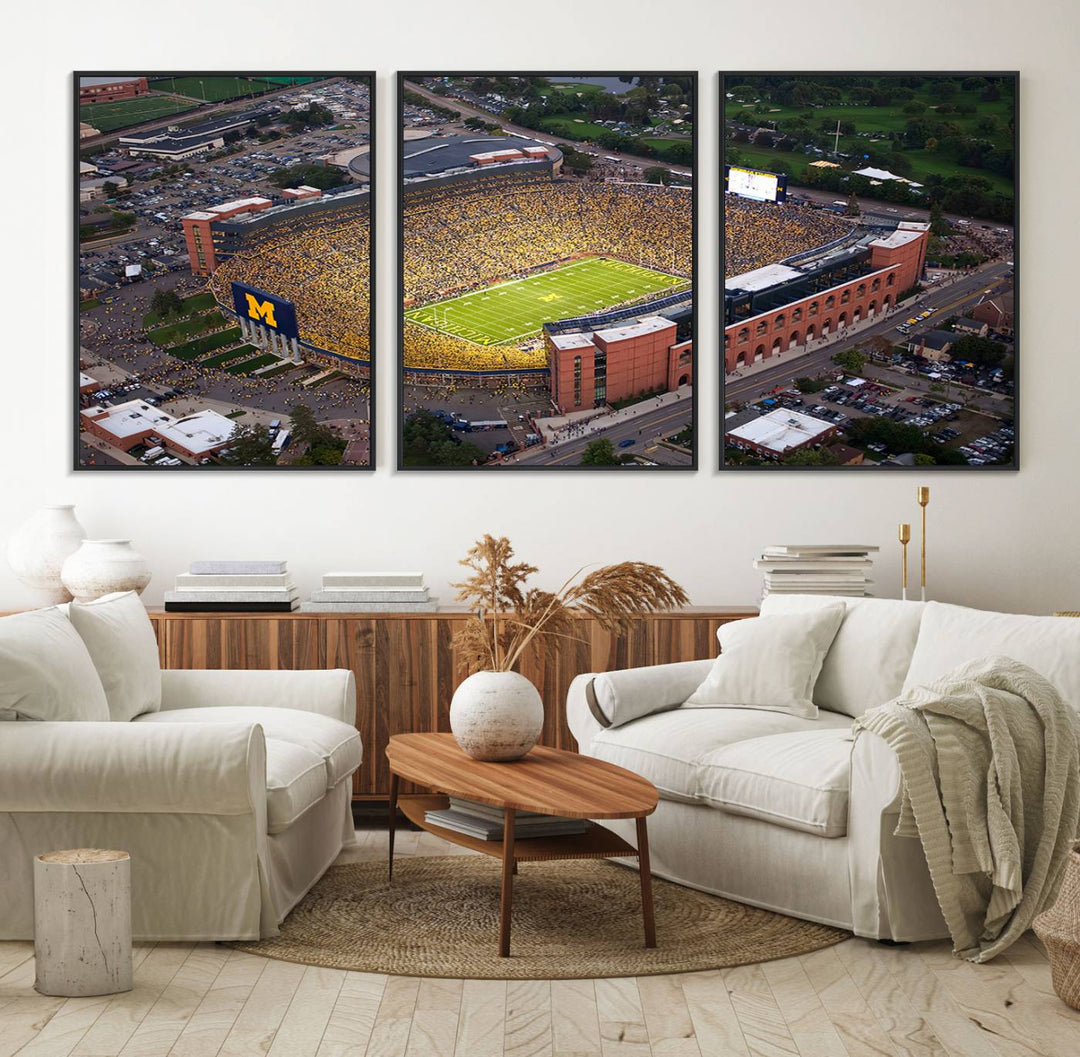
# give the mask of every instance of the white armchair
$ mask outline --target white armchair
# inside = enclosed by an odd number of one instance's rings
[[[352,774],[361,763],[362,747],[353,722],[356,704],[355,682],[350,671],[165,671],[161,672],[160,710],[146,711],[127,721],[0,722],[0,939],[30,939],[33,935],[33,857],[48,850],[90,846],[121,849],[131,855],[133,936],[142,940],[208,940],[251,939],[274,934],[281,920],[318,879],[354,834],[351,815]]]

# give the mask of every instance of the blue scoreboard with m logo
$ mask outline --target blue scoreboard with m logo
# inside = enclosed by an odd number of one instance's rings
[[[295,306],[289,301],[242,283],[232,282],[231,286],[235,311],[238,317],[263,326],[280,333],[286,338],[295,339],[299,337]]]

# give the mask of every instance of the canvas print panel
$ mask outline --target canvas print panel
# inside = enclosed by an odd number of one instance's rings
[[[372,287],[372,77],[366,74],[146,73],[77,74],[77,198],[78,396],[75,463],[77,468],[354,468],[371,467]]]
[[[690,468],[694,467],[694,193],[693,186],[695,77],[687,74],[571,74],[405,74],[400,79],[401,273],[401,465],[405,468]]]
[[[1015,390],[1018,365],[1015,294],[1017,78],[1014,74],[877,73],[865,74],[725,74],[722,81],[724,319],[722,461],[725,467],[889,467],[1016,468]]]

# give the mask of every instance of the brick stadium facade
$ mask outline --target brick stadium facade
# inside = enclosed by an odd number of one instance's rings
[[[550,372],[550,396],[561,413],[570,413],[629,398],[644,392],[671,391],[693,382],[693,349],[691,340],[678,340],[676,322],[657,316],[620,326],[569,334],[544,334]]]
[[[898,294],[916,284],[923,271],[929,234],[923,225],[903,229],[870,243],[869,271],[825,289],[737,321],[725,327],[724,346],[725,369],[729,372],[802,346],[893,308]]]
[[[107,79],[101,78],[82,78],[80,82],[79,95],[80,104],[111,102],[136,98],[149,92],[148,79],[144,76],[139,77]]]
[[[212,275],[220,262],[216,247],[217,233],[214,226],[231,218],[271,208],[274,203],[269,198],[253,197],[225,203],[207,210],[200,210],[181,217],[181,223],[189,258],[192,275],[207,277]]]

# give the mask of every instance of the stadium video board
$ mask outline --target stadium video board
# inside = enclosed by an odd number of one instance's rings
[[[972,473],[1018,469],[1018,119],[1019,76],[1012,72],[774,72],[723,73],[719,92],[724,190],[720,202],[724,305],[719,356],[722,418],[715,427],[722,469],[943,470]]]
[[[76,339],[73,357],[73,464],[75,469],[211,472],[220,468],[300,471],[307,468],[373,469],[374,201],[376,187],[374,74],[348,71],[146,71],[79,71],[72,77],[72,158]]]
[[[786,198],[787,179],[785,175],[737,166],[727,165],[725,169],[725,192],[758,201],[781,202]]]
[[[437,71],[399,74],[400,298],[400,469],[694,469],[695,463],[694,267],[696,74],[583,71],[560,73],[452,73]]]
[[[246,284],[234,281],[231,285],[233,305],[238,317],[280,333],[288,339],[299,339],[299,332],[295,307],[293,303]]]

